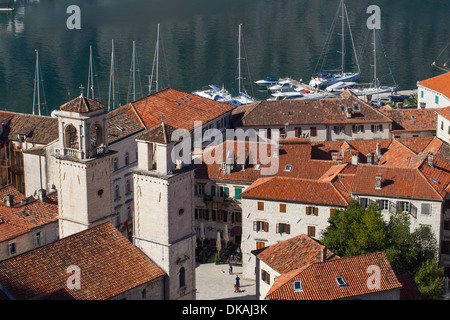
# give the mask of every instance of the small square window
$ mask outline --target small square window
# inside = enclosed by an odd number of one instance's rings
[[[347,283],[344,281],[343,277],[337,277],[336,280],[338,284],[338,285],[340,288],[347,287]]]
[[[294,281],[294,291],[296,292],[303,291],[302,285],[301,281]]]
[[[283,171],[287,172],[291,172],[293,168],[293,166],[291,165],[286,165],[285,168],[285,170]]]

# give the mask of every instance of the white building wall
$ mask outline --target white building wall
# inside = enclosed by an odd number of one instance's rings
[[[441,93],[420,85],[418,85],[418,108],[433,109],[442,108],[450,106],[450,99]]]
[[[0,261],[4,260],[31,250],[44,245],[51,243],[59,239],[58,228],[58,220],[50,223],[43,225],[19,236],[15,238],[0,242]],[[9,254],[9,243],[15,243],[16,247],[16,253],[12,255]],[[41,241],[40,246],[36,241],[36,235],[38,232],[41,233]]]
[[[313,204],[295,203],[289,203],[274,201],[247,199],[242,199],[243,222],[242,231],[243,232],[242,239],[243,243],[242,245],[243,277],[249,279],[255,279],[255,263],[256,257],[250,252],[257,249],[257,243],[263,243],[265,247],[288,239],[303,234],[308,234],[308,227],[314,227],[315,233],[314,237],[318,239],[328,225],[328,220],[332,210],[336,208],[332,206],[321,206]],[[261,221],[269,223],[268,231],[254,231],[254,221]],[[276,226],[280,223],[290,225],[290,234],[284,233],[277,233]],[[317,215],[306,215],[306,207],[315,207],[319,210]],[[260,212],[257,208],[257,202],[264,202],[264,210]],[[280,213],[280,204],[286,204],[286,213]]]
[[[450,120],[445,118],[441,115],[437,114],[437,121],[436,136],[440,139],[448,144],[449,142],[450,144]]]

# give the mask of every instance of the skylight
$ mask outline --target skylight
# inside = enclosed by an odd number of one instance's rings
[[[296,292],[303,291],[302,286],[302,284],[300,280],[298,281],[294,281],[294,291]]]
[[[283,171],[287,172],[291,172],[293,168],[293,166],[291,165],[286,165],[285,170]]]
[[[354,104],[354,106],[353,106],[355,111],[360,111],[359,104]]]
[[[336,279],[337,283],[340,288],[346,287],[347,285],[343,278],[344,277],[336,277]]]
[[[432,177],[430,179],[434,182],[438,184],[440,184],[440,182],[436,179]]]
[[[260,170],[260,164],[256,164],[254,168],[254,170]]]
[[[126,130],[122,127],[118,125],[117,124],[116,128],[121,131],[125,131]]]

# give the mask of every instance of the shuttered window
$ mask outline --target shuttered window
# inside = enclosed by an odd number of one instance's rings
[[[315,237],[316,230],[315,226],[308,226],[307,229],[307,235],[311,237]]]
[[[286,204],[280,204],[280,212],[282,213],[286,213]]]
[[[257,208],[259,211],[263,211],[264,209],[264,202],[258,202],[257,204]]]

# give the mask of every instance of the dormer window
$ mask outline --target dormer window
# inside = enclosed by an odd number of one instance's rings
[[[286,165],[285,168],[285,170],[283,171],[287,172],[291,172],[293,168],[293,166],[291,165]]]
[[[336,277],[336,281],[337,283],[340,288],[346,287],[348,286],[346,282],[344,280],[342,276],[340,277]]]
[[[303,291],[302,284],[300,280],[296,281],[295,280],[293,285],[294,287],[294,292],[298,292]]]

